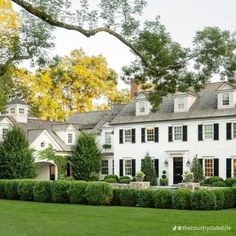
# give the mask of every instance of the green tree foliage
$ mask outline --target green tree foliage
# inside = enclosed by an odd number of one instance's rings
[[[73,177],[77,180],[90,180],[91,174],[96,173],[98,174],[100,172],[101,154],[101,150],[97,142],[96,141],[95,135],[91,133],[81,132],[73,149],[72,155],[70,159],[71,164],[72,168]]]
[[[200,163],[199,159],[197,157],[196,155],[192,161],[191,167],[191,171],[193,174],[194,182],[202,182],[204,179],[203,172],[203,168]]]
[[[36,176],[35,169],[34,161],[33,159],[32,150],[29,149],[29,145],[24,133],[23,130],[18,127],[14,126],[7,134],[3,142],[0,146],[0,179],[14,179],[33,178]]]
[[[142,164],[142,168],[141,168],[143,173],[145,174],[144,179],[144,181],[149,181],[151,185],[157,185],[157,178],[155,169],[150,155],[149,154],[148,152],[145,156],[145,157]]]
[[[126,81],[133,79],[141,83],[149,82],[153,92],[149,98],[152,104],[153,110],[157,110],[162,98],[169,93],[174,93],[177,91],[186,91],[190,86],[197,90],[204,86],[215,74],[219,74],[224,78],[228,80],[234,81],[236,69],[236,42],[235,35],[226,30],[221,30],[216,27],[208,27],[196,33],[191,48],[184,48],[178,43],[173,41],[170,35],[165,28],[160,22],[159,17],[152,21],[140,22],[142,11],[147,4],[146,0],[137,0],[133,1],[129,0],[102,0],[98,1],[98,5],[92,11],[87,0],[81,0],[79,8],[75,13],[70,11],[70,1],[55,0],[51,1],[43,0],[11,0],[32,14],[37,16],[42,20],[53,26],[77,31],[87,37],[93,36],[101,32],[105,32],[114,37],[130,48],[132,52],[136,55],[136,59],[129,65],[123,68],[123,79]],[[193,67],[188,65],[194,65]]]

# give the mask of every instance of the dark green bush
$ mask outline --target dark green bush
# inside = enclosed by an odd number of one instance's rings
[[[17,192],[19,196],[20,199],[26,201],[32,201],[34,200],[33,191],[34,185],[38,182],[35,180],[30,179],[28,180],[24,180],[20,181],[17,188]]]
[[[193,192],[192,191],[191,198],[191,208],[194,210],[212,210],[216,209],[216,196],[214,192],[210,190],[206,190],[200,189]]]
[[[115,206],[120,205],[120,195],[121,189],[119,188],[113,188],[113,194],[111,202],[111,205],[117,205]]]
[[[223,189],[222,187],[222,190],[224,194],[225,201],[224,202],[224,208],[226,209],[234,207],[235,203],[235,199],[234,192],[232,188],[225,188]]]
[[[52,201],[56,203],[68,203],[69,201],[69,199],[67,191],[69,190],[71,183],[71,181],[63,180],[56,180],[58,181],[54,181],[52,185]]]
[[[19,199],[19,194],[18,196],[17,190],[18,184],[19,184],[21,180],[8,180],[5,182],[4,189],[6,196],[7,199],[15,200]]]
[[[172,207],[176,209],[190,209],[191,204],[190,203],[191,195],[191,191],[187,189],[180,189],[176,191],[173,191],[172,196]]]
[[[224,182],[220,181],[216,182],[215,181],[212,185],[212,186],[217,187],[226,187],[226,184]]]
[[[117,183],[119,179],[117,175],[107,175],[104,177],[104,181],[106,179],[111,179],[109,178],[116,179],[116,181]]]
[[[152,207],[154,206],[153,201],[153,192],[155,191],[148,189],[142,189],[137,191],[137,206],[144,207]]]
[[[111,185],[105,182],[100,182],[96,181],[98,182],[89,182],[85,190],[85,194],[86,200],[89,204],[96,205],[109,205],[112,199],[112,189]]]
[[[52,202],[52,181],[38,181],[34,186],[33,190],[34,200],[34,201],[41,202]]]
[[[224,208],[225,199],[224,194],[222,190],[223,189],[213,189],[212,191],[215,193],[216,197],[216,209],[217,209],[219,210]]]
[[[128,176],[121,176],[119,180],[119,183],[129,184],[131,182],[131,178]]]
[[[227,178],[225,181],[226,186],[231,187],[235,184],[236,184],[236,177],[232,177],[234,178]]]
[[[109,183],[117,183],[117,180],[114,178],[107,178],[103,180],[106,182]]]
[[[88,183],[85,181],[72,181],[70,187],[68,191],[68,195],[70,203],[77,204],[84,204],[86,203],[85,194],[85,190],[87,186]]]
[[[207,185],[211,185],[216,182],[224,182],[224,181],[221,177],[215,176],[211,177],[210,177],[206,179],[205,180],[205,184]]]
[[[157,208],[171,208],[172,199],[172,195],[171,190],[163,189],[159,190],[156,190],[153,195],[154,206]]]
[[[236,186],[233,186],[232,189],[234,196],[235,203],[234,207],[236,207]]]
[[[137,203],[137,190],[135,189],[120,189],[120,196],[119,194],[120,201],[120,205],[125,206],[135,206]]]
[[[5,191],[4,188],[5,184],[7,180],[1,179],[0,180],[0,199],[5,199],[6,197]]]

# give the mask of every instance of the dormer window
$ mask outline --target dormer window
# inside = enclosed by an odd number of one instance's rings
[[[229,101],[229,93],[223,93],[222,102],[223,106],[228,106],[230,104]]]
[[[182,97],[178,99],[178,108],[179,110],[183,110],[184,108],[184,98]]]
[[[145,111],[145,103],[144,102],[140,102],[139,107],[139,111],[140,113],[144,113]]]
[[[23,108],[19,108],[19,114],[25,114],[25,109]]]
[[[10,112],[11,114],[15,114],[15,108],[10,108]]]
[[[73,136],[72,133],[68,133],[68,144],[72,144],[73,140]]]

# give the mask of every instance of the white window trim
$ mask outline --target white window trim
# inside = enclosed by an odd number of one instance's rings
[[[206,123],[208,124],[203,124],[203,140],[213,140],[214,138],[214,124],[210,123]],[[205,126],[207,125],[211,125],[212,127],[212,138],[206,138],[205,135],[206,137],[205,132]]]
[[[104,175],[108,175],[109,173],[109,160],[107,159],[102,159],[101,162],[101,174]],[[102,173],[102,163],[103,161],[107,161],[107,173],[106,174]]]
[[[210,156],[208,157],[203,157],[203,173],[206,178],[214,177],[214,158],[216,157]],[[210,160],[208,159],[212,160],[212,176],[206,176],[205,173],[205,160]]]
[[[171,132],[173,132],[172,136],[172,140],[175,142],[182,142],[183,138],[183,125],[176,125],[174,126],[173,127],[173,131]],[[176,140],[175,137],[175,129],[176,127],[180,127],[181,129],[181,139],[180,140]]]
[[[150,143],[154,143],[155,139],[155,131],[154,127],[149,127],[145,128],[145,142]],[[150,129],[148,130],[152,129],[153,131],[153,140],[152,141],[148,141],[148,135],[147,130]]]
[[[124,143],[132,143],[132,128],[127,128],[123,130],[123,133]],[[126,141],[126,137],[125,132],[127,131],[130,130],[130,141]]]
[[[111,145],[112,143],[112,137],[110,136],[112,136],[111,132],[105,131],[104,136],[104,143],[107,144]],[[106,135],[107,134],[109,134],[110,137],[109,138],[110,142],[107,142]]]
[[[132,177],[132,159],[134,158],[130,157],[127,157],[123,158],[123,175],[126,176]],[[131,161],[131,174],[130,175],[126,174],[125,161],[129,161],[127,160]]]
[[[222,106],[225,107],[230,106],[230,93],[229,92],[225,92],[223,93],[222,94]],[[228,104],[224,104],[225,99],[224,101],[224,95],[227,95],[228,97],[227,102],[228,100]]]
[[[24,115],[25,113],[25,108],[19,108],[19,113],[20,115]],[[24,112],[21,112],[22,111]]]

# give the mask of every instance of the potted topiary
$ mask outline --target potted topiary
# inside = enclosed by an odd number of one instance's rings
[[[136,181],[138,182],[142,182],[143,180],[145,175],[142,171],[138,171],[136,174]]]
[[[166,173],[167,173],[164,169],[162,172],[162,178],[160,180],[160,185],[163,186],[167,186],[168,184],[167,176]]]

